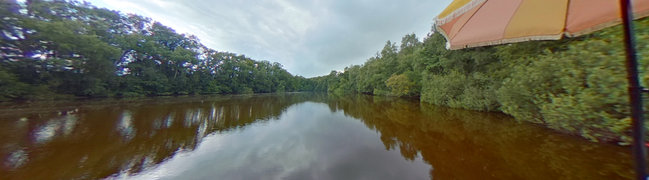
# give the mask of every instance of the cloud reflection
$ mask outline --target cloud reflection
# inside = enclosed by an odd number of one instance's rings
[[[127,141],[129,141],[134,138],[135,134],[135,131],[133,125],[133,119],[132,115],[130,111],[124,111],[121,115],[121,116],[117,125],[117,129],[121,134],[123,138]]]
[[[403,159],[398,151],[384,151],[382,142],[377,139],[377,133],[368,129],[359,121],[345,116],[341,113],[331,114],[326,105],[314,103],[304,103],[289,108],[275,123],[264,125],[252,124],[247,130],[223,134],[215,134],[205,137],[199,148],[192,152],[177,156],[153,170],[142,174],[130,177],[122,177],[128,179],[209,179],[215,177],[222,179],[311,179],[317,178],[329,179],[427,179],[430,168],[420,157],[410,161]]]
[[[37,143],[46,143],[52,140],[58,135],[66,136],[72,133],[76,125],[78,118],[76,114],[69,114],[58,117],[56,117],[48,121],[35,130],[33,139]]]

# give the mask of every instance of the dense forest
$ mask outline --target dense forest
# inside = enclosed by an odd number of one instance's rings
[[[355,65],[345,68],[343,72],[333,71],[328,75],[314,78],[315,90],[337,94],[358,93],[394,96],[419,97],[422,102],[444,106],[482,111],[493,111],[506,113],[521,121],[536,123],[564,132],[582,136],[593,141],[617,142],[624,145],[630,141],[630,122],[627,91],[627,84],[622,41],[621,27],[617,26],[586,36],[555,41],[538,41],[450,51],[445,48],[445,39],[438,33],[432,32],[421,42],[413,33],[403,37],[399,46],[395,43],[388,41],[382,50],[361,65]],[[646,72],[649,64],[649,17],[636,21],[637,42],[641,66],[639,71]],[[642,73],[644,87],[649,81],[649,73]]]
[[[78,96],[85,97],[126,97],[135,96],[228,93],[259,93],[309,90],[308,79],[292,75],[282,68],[282,64],[265,61],[257,61],[242,55],[226,52],[221,52],[205,47],[196,36],[177,33],[172,29],[145,17],[97,8],[85,2],[62,0],[28,0],[23,3],[12,0],[3,0],[0,4],[0,29],[2,30],[0,44],[0,100],[21,100],[62,98]]]
[[[554,41],[538,41],[451,51],[445,49],[445,39],[438,33],[432,32],[421,40],[413,34],[405,35],[399,44],[388,41],[382,50],[361,65],[354,65],[321,77],[307,78],[291,75],[278,63],[254,60],[243,55],[213,50],[202,44],[196,36],[177,33],[172,29],[145,17],[95,7],[87,3],[67,0],[28,0],[22,3],[12,0],[4,0],[0,5],[0,57],[0,101],[65,98],[70,97],[121,97],[165,95],[257,93],[301,91],[318,91],[340,94],[362,93],[366,94],[420,98],[421,102],[444,106],[482,111],[502,112],[522,121],[535,123],[595,141],[617,142],[624,144],[629,142],[630,123],[623,51],[621,27],[613,27],[585,36]],[[637,40],[644,87],[649,79],[649,48],[649,17],[636,21]]]

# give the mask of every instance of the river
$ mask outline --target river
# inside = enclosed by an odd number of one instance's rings
[[[532,124],[520,123],[503,114],[478,112],[445,108],[420,103],[416,100],[362,95],[342,96],[308,93],[288,93],[282,94],[198,96],[39,102],[26,104],[0,104],[0,156],[1,160],[0,179],[297,179],[513,179],[629,179],[634,177],[629,148],[606,144],[592,143],[577,137],[564,135]]]

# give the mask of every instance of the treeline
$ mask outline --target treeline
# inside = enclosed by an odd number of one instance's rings
[[[267,61],[256,61],[245,56],[227,52],[221,52],[205,47],[196,36],[177,33],[172,29],[145,17],[97,8],[85,2],[62,0],[28,0],[23,3],[12,0],[3,0],[0,4],[0,29],[2,29],[0,43],[0,100],[35,99],[43,99],[78,96],[92,97],[166,95],[226,93],[261,93],[305,90],[310,88],[306,78],[291,75],[280,64]]]
[[[537,123],[561,131],[578,135],[594,141],[629,143],[630,125],[626,75],[621,27],[617,26],[586,36],[555,41],[538,41],[451,51],[445,49],[445,39],[438,33],[429,34],[421,43],[414,34],[404,36],[399,46],[389,41],[377,55],[368,59],[363,65],[356,65],[345,68],[342,72],[333,71],[328,75],[311,79],[315,82],[315,90],[338,94],[357,93],[380,95],[420,97],[421,102],[450,107],[484,111],[499,111],[510,115],[521,121]],[[649,80],[649,73],[645,73],[649,63],[649,18],[636,21],[638,49],[644,86]]]

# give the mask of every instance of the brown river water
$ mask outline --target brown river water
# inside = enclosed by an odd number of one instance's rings
[[[393,179],[631,179],[633,174],[629,147],[594,143],[576,137],[564,135],[532,124],[520,123],[506,115],[444,108],[420,103],[416,100],[361,95],[341,96],[307,93],[166,97],[43,102],[24,104],[0,104],[0,179],[264,179],[366,179],[370,180]]]

